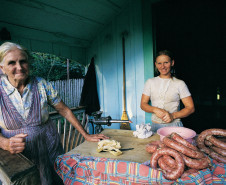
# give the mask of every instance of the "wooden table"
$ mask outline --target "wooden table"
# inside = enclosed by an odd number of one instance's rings
[[[121,160],[137,162],[142,163],[146,161],[150,160],[151,154],[147,153],[145,149],[146,144],[147,144],[151,141],[161,140],[158,134],[154,134],[154,135],[146,139],[140,139],[133,136],[133,131],[129,130],[111,129],[105,129],[102,133],[107,136],[110,137],[110,140],[115,140],[119,142],[120,142],[122,148],[134,148],[133,150],[125,151],[123,151],[123,154],[119,156],[113,156],[115,155],[108,153],[110,152],[101,152],[99,153],[96,151],[97,147],[97,143],[93,142],[90,142],[86,141],[81,144],[66,154],[75,154],[79,153],[83,156],[90,156],[99,157],[112,158]]]

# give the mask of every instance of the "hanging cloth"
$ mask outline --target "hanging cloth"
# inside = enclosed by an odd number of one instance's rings
[[[91,60],[91,62],[88,68],[87,74],[86,74],[82,91],[81,95],[80,104],[78,105],[82,106],[86,106],[86,113],[89,115],[93,114],[92,113],[100,110],[99,97],[98,99],[97,86],[96,77],[94,61],[94,56]]]

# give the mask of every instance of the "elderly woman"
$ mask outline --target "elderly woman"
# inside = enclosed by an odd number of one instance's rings
[[[173,76],[173,67],[175,63],[174,58],[171,52],[167,50],[162,51],[158,52],[155,61],[155,67],[159,74],[159,76],[150,79],[149,78],[145,84],[141,100],[141,109],[147,112],[152,113],[152,129],[155,133],[159,128],[173,126],[183,126],[182,121],[181,123],[181,118],[187,117],[195,111],[193,100],[185,82]],[[180,100],[183,102],[184,108],[180,110]],[[149,101],[151,101],[151,105],[149,105]]]
[[[49,117],[48,110],[48,105],[53,107],[64,117],[83,135],[86,140],[90,141],[97,142],[101,139],[105,139],[109,138],[101,134],[90,135],[86,132],[81,125],[72,112],[64,103],[60,98],[52,85],[42,78],[29,76],[29,54],[27,50],[18,44],[7,42],[0,45],[0,67],[4,75],[0,75],[0,148],[8,151],[13,154],[21,152],[38,166],[42,183],[46,185],[51,184],[59,184],[59,180],[54,170],[53,165],[57,156],[63,153],[62,146],[60,142],[60,138],[57,132],[56,127]]]

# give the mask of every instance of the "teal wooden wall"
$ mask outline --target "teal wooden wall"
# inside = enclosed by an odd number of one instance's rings
[[[91,48],[87,49],[87,64],[89,64],[92,57],[95,57],[95,62],[97,78],[98,91],[101,108],[103,112],[103,116],[110,116],[114,119],[121,119],[123,108],[123,65],[122,42],[122,33],[126,31],[128,34],[125,40],[126,86],[126,108],[128,117],[133,122],[130,128],[134,130],[136,124],[145,123],[151,120],[144,117],[150,118],[150,115],[146,115],[140,108],[140,102],[144,83],[146,79],[153,76],[153,67],[152,63],[153,53],[152,28],[151,23],[151,5],[149,0],[144,5],[144,1],[133,1],[126,10],[119,15],[103,30],[99,34],[92,44]],[[112,124],[111,128],[119,128],[121,124]],[[143,15],[149,15],[143,19]],[[148,12],[144,14],[143,10]],[[142,29],[148,29],[145,31]]]
[[[143,29],[143,35],[144,61],[144,79],[145,81],[150,78],[154,77],[154,68],[153,57],[153,53],[155,50],[154,33],[153,33],[154,31],[152,19],[152,15],[151,4],[150,0],[143,0],[142,7],[142,11]],[[145,122],[147,123],[151,123],[151,113],[145,113]]]
[[[140,103],[143,87],[146,79],[153,77],[153,48],[151,3],[158,0],[131,0],[126,10],[113,19],[97,36],[90,48],[86,48],[64,45],[63,42],[57,42],[58,38],[48,33],[42,33],[36,30],[28,30],[27,28],[0,22],[0,28],[5,27],[11,32],[12,41],[20,43],[30,50],[35,51],[54,54],[76,60],[79,62],[88,66],[92,57],[95,57],[96,73],[97,77],[98,91],[101,109],[104,113],[103,116],[110,116],[114,119],[121,119],[123,108],[123,74],[122,37],[122,33],[126,31],[128,34],[125,41],[126,77],[126,108],[129,119],[133,121],[131,127],[134,131],[136,123],[137,124],[150,122],[150,114],[145,114],[140,108]],[[120,124],[112,124],[111,128],[119,128]],[[56,42],[51,42],[55,40]]]

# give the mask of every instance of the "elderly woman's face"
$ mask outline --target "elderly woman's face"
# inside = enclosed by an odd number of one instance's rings
[[[26,54],[20,50],[18,49],[16,49],[9,52],[5,55],[4,60],[3,66],[1,66],[2,71],[8,76],[9,81],[25,81],[27,78],[29,74],[29,66]]]

